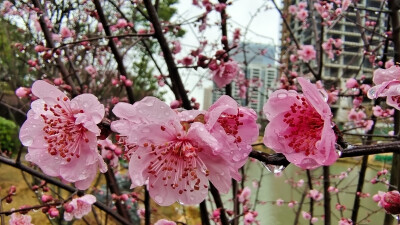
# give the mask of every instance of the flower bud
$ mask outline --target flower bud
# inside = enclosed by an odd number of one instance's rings
[[[54,208],[56,207],[51,207],[48,211],[50,217],[55,218],[53,217],[58,217],[59,216],[59,212],[58,209]]]
[[[384,194],[380,201],[381,205],[386,211],[387,213],[394,214],[400,214],[400,193],[397,191],[391,191]]]

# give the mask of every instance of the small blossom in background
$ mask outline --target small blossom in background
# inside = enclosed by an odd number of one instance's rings
[[[280,90],[273,92],[264,107],[264,112],[268,120],[270,121],[265,130],[264,139],[264,144],[268,147],[279,153],[283,153],[290,162],[304,169],[312,169],[324,165],[330,165],[336,161],[339,156],[338,155],[335,148],[336,136],[332,128],[332,114],[330,108],[323,98],[321,94],[315,86],[303,78],[299,77],[298,81],[302,87],[303,94],[300,94],[295,91]]]
[[[298,50],[297,51],[298,57],[305,62],[309,62],[310,60],[314,60],[316,57],[316,52],[313,46],[311,45],[304,45],[300,47],[302,48]]]
[[[388,69],[378,69],[374,71],[373,81],[376,85],[368,90],[368,98],[373,99],[380,97],[386,97],[386,103],[391,106],[399,110],[400,110],[400,67],[393,66]]]
[[[251,191],[249,187],[245,187],[241,192],[238,197],[239,202],[243,203],[247,202],[250,198],[251,194]]]
[[[32,219],[30,215],[22,214],[18,213],[14,213],[10,215],[12,216],[11,217],[9,221],[9,225],[34,225],[31,222]]]
[[[230,61],[226,62],[221,62],[221,64],[220,65],[216,65],[216,69],[212,71],[212,78],[218,87],[219,88],[225,87],[228,84],[237,76],[240,70],[239,65],[234,61]]]
[[[65,210],[64,215],[64,219],[67,221],[71,221],[73,218],[80,219],[84,216],[90,213],[92,209],[92,205],[96,202],[96,197],[90,194],[87,194],[83,196],[78,198],[74,198],[71,202],[67,203],[64,207],[65,208],[67,207],[68,210]]]
[[[100,130],[97,126],[103,118],[105,112],[104,107],[93,94],[83,94],[78,96],[71,100],[62,92],[52,85],[42,80],[37,80],[32,87],[32,93],[40,99],[31,103],[31,109],[27,115],[27,119],[22,126],[20,130],[19,137],[23,145],[28,146],[28,154],[25,156],[26,160],[38,165],[45,174],[52,176],[59,177],[68,182],[73,182],[78,189],[87,189],[95,177],[99,168],[102,173],[107,172],[107,166],[97,151],[97,136],[100,135]]]

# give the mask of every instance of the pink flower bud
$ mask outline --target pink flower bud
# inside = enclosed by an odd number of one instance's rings
[[[387,213],[394,214],[400,214],[400,193],[397,191],[392,191],[385,193],[381,199],[380,198],[380,203],[382,207],[386,210]]]
[[[132,86],[133,82],[131,80],[127,79],[127,81],[126,79],[124,83],[126,87],[127,85],[128,87]]]
[[[15,92],[16,96],[20,97],[18,98],[28,97],[31,92],[30,88],[22,87],[18,87],[20,88],[17,88]]]
[[[43,194],[41,197],[42,202],[45,203],[49,202],[53,200],[53,197],[50,195]]]
[[[48,211],[49,216],[53,218],[56,217],[60,216],[59,215],[59,213],[58,209],[57,209],[53,207],[51,207]]]
[[[121,200],[126,201],[130,198],[129,197],[128,194],[122,194],[120,197]]]
[[[66,203],[65,205],[64,203],[64,207],[63,205],[65,212],[70,213],[74,210],[74,206],[68,203]]]
[[[63,78],[55,78],[57,79],[53,79],[55,80],[53,81],[56,86],[58,86],[64,83],[62,79]]]

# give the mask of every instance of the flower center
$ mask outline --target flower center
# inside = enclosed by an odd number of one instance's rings
[[[77,113],[83,113],[83,110],[73,113],[67,102],[68,98],[64,97],[63,99],[57,98],[58,103],[51,107],[44,103],[44,110],[53,113],[48,115],[41,114],[45,124],[43,131],[47,134],[43,137],[48,144],[47,150],[50,154],[54,156],[58,155],[65,159],[69,163],[73,157],[79,158],[79,146],[82,140],[89,143],[89,141],[85,136],[85,132],[88,130],[80,124],[76,125],[75,120],[74,114]]]
[[[173,189],[177,189],[179,194],[190,191],[191,192],[196,191],[200,189],[200,185],[204,185],[205,188],[208,188],[208,183],[201,184],[201,181],[197,174],[200,172],[208,176],[209,172],[203,161],[199,158],[198,153],[202,151],[202,149],[193,144],[190,140],[178,137],[178,138],[172,141],[159,145],[144,143],[144,147],[149,149],[149,152],[155,156],[147,167],[147,172],[149,176],[155,178],[149,180],[152,187],[159,179],[162,179],[165,187],[169,186]],[[162,125],[161,129],[164,130]]]
[[[317,141],[321,139],[321,134],[324,122],[318,112],[311,106],[309,104],[305,98],[297,96],[297,99],[301,101],[301,103],[295,103],[290,106],[291,110],[284,115],[283,123],[284,122],[290,126],[288,128],[284,134],[284,138],[289,141],[289,147],[293,148],[297,154],[299,152],[304,152],[306,156],[315,154],[315,145]]]
[[[221,114],[217,121],[222,127],[227,135],[230,135],[234,137],[235,139],[235,143],[240,143],[242,140],[238,133],[239,126],[243,125],[243,122],[240,122],[239,119],[244,116],[244,114],[239,112],[239,110],[238,108],[238,113],[235,115],[228,114],[224,113]]]

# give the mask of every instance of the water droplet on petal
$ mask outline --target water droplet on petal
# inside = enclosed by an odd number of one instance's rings
[[[368,97],[371,98],[376,98],[376,93],[375,88],[370,88],[368,91]]]
[[[157,195],[156,195],[154,199],[157,203],[161,204],[163,202],[163,198],[161,196]]]
[[[323,90],[319,90],[320,94],[321,94],[324,101],[327,102],[328,100],[328,94]]]
[[[150,107],[154,105],[154,100],[150,99],[146,99],[148,100],[142,101],[145,105]]]
[[[287,94],[285,93],[280,93],[276,96],[280,99],[285,99],[287,96]]]
[[[262,162],[263,166],[270,172],[275,174],[280,173],[285,169],[285,166],[281,165],[278,165],[266,164]]]
[[[23,145],[28,147],[32,145],[33,144],[33,140],[35,140],[30,136],[24,136],[20,138]]]
[[[336,149],[336,153],[337,153],[340,158],[342,154],[342,151],[338,149]]]

